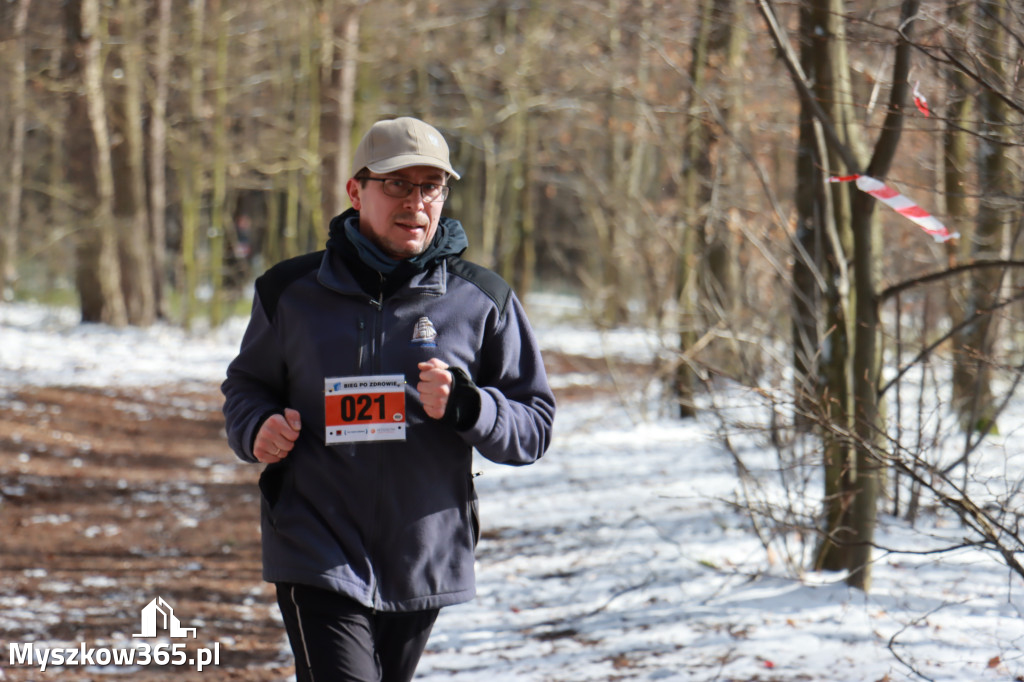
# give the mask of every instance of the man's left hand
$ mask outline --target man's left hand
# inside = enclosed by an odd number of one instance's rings
[[[424,409],[428,416],[434,419],[440,419],[444,417],[452,390],[453,382],[452,374],[448,370],[448,365],[440,359],[433,358],[428,361],[419,363],[420,375],[420,380],[417,386]]]

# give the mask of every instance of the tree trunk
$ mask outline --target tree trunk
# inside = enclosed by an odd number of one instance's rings
[[[501,183],[499,178],[500,168],[498,161],[498,144],[487,123],[482,122],[483,156],[483,193],[481,221],[481,244],[482,264],[488,267],[494,267],[497,262],[497,237],[499,218],[499,200]]]
[[[683,150],[685,160],[681,175],[683,232],[680,248],[678,289],[680,354],[684,357],[697,340],[697,327],[700,317],[698,297],[705,232],[704,224],[710,196],[709,186],[711,165],[710,159],[712,135],[704,113],[710,38],[715,0],[701,0],[701,12],[692,49],[690,100],[687,109]],[[679,418],[693,418],[697,413],[695,395],[697,376],[689,362],[679,362],[675,370],[672,387]]]
[[[820,322],[823,312],[827,309],[824,294],[826,263],[828,204],[821,178],[821,170],[827,165],[820,151],[823,147],[813,109],[802,99],[799,117],[799,137],[796,159],[796,192],[795,196],[796,228],[793,243],[791,306],[792,314],[791,324],[794,376],[795,422],[797,428],[804,429],[815,423],[821,403],[824,374],[820,371],[823,333]],[[822,43],[833,35],[828,29],[816,31],[822,12],[813,3],[804,3],[800,8],[801,64],[809,81],[819,88],[831,66],[828,47]],[[826,475],[826,483],[832,478]]]
[[[15,8],[11,39],[12,65],[10,80],[10,97],[8,106],[11,118],[7,184],[7,198],[4,224],[0,233],[0,301],[9,301],[14,299],[14,290],[18,277],[18,240],[20,231],[24,172],[26,118],[26,44],[25,37],[30,0],[19,0]]]
[[[674,304],[674,292],[670,278],[665,275],[674,269],[666,257],[666,243],[677,249],[677,242],[669,235],[650,236],[650,214],[648,208],[652,201],[658,201],[661,155],[659,133],[652,124],[657,118],[649,98],[637,96],[632,104],[632,142],[629,150],[624,202],[619,202],[620,207],[625,208],[626,231],[634,245],[633,267],[646,274],[647,285],[643,287],[646,319],[660,331],[668,320],[667,314]],[[659,61],[656,51],[646,44],[636,54],[635,91],[639,93],[651,92],[657,88],[655,63]],[[640,22],[641,35],[653,35],[657,30],[659,19],[652,0],[641,0],[642,18]]]
[[[120,58],[113,60],[121,72],[112,107],[112,115],[116,138],[120,141],[111,149],[115,176],[114,216],[119,234],[122,273],[122,287],[129,324],[146,326],[153,323],[156,316],[150,241],[148,231],[144,161],[144,142],[142,104],[142,55],[138,4],[130,0],[119,0],[120,22],[111,22],[111,26],[120,28],[120,51],[113,54]]]
[[[203,118],[204,64],[204,36],[205,0],[192,0],[190,11],[190,26],[191,42],[187,61],[190,73],[189,80],[188,105],[189,119],[188,133],[182,144],[179,164],[181,171],[181,291],[182,322],[186,329],[192,329],[194,319],[198,313],[196,296],[200,281],[199,241],[204,170],[201,158],[204,147],[202,123]]]
[[[851,186],[852,197],[853,266],[856,291],[853,366],[854,434],[856,438],[856,468],[845,482],[851,501],[851,514],[848,540],[851,544],[848,584],[868,592],[871,584],[871,560],[882,468],[877,452],[884,430],[879,407],[880,354],[878,350],[879,316],[875,281],[876,275],[875,237],[872,221],[875,199]],[[885,177],[895,156],[901,136],[912,47],[910,43],[920,0],[904,0],[901,7],[900,32],[895,54],[889,108],[872,159],[866,170],[867,175],[880,179]]]
[[[607,0],[607,15],[611,20],[607,37],[607,49],[610,74],[607,88],[604,125],[607,131],[608,141],[606,149],[595,150],[600,160],[597,173],[610,191],[591,190],[599,196],[584,199],[592,204],[591,212],[600,211],[605,215],[594,222],[597,227],[597,253],[600,265],[601,323],[608,328],[614,328],[626,322],[629,314],[629,279],[623,254],[627,249],[620,211],[610,195],[626,189],[626,154],[630,141],[623,124],[631,116],[623,105],[627,97],[626,49],[623,44],[622,31],[623,3],[619,0]]]
[[[166,250],[166,217],[167,195],[166,169],[167,165],[167,108],[171,57],[170,44],[172,0],[157,0],[155,52],[153,56],[153,95],[151,105],[149,133],[150,146],[149,153],[149,193],[150,241],[155,313],[162,318],[169,317],[165,290],[167,257]]]
[[[301,202],[300,171],[296,170],[287,170],[286,175],[286,197],[283,236],[284,258],[296,257],[302,253],[299,242]]]
[[[881,429],[877,396],[879,368],[877,358],[878,312],[873,271],[875,267],[871,218],[874,201],[869,195],[860,192],[852,200],[854,245],[853,256],[856,291],[855,315],[856,319],[853,354],[853,382],[854,432],[857,437],[854,466],[842,478],[841,499],[849,502],[849,521],[829,537],[836,537],[847,547],[845,568],[850,571],[847,583],[868,592],[871,578],[870,563],[880,485],[880,466],[874,452],[874,445],[878,442]]]
[[[527,115],[518,102],[524,95],[516,83],[505,89],[516,111],[506,120],[504,128],[502,156],[507,160],[502,165],[504,180],[501,184],[501,194],[502,204],[500,212],[503,224],[499,234],[500,272],[507,281],[514,283],[517,259],[522,242],[522,228],[524,216],[522,198],[525,187],[527,149],[526,148],[527,138],[526,133]]]
[[[970,79],[963,71],[953,67],[945,69],[946,83],[946,101],[947,113],[943,138],[943,187],[946,207],[945,211],[951,223],[963,226],[961,240],[952,240],[945,242],[951,268],[958,260],[957,246],[964,240],[970,208],[968,202],[968,168],[970,164],[971,119],[973,115],[973,100],[969,95],[972,86]],[[971,23],[969,16],[969,6],[956,0],[950,0],[948,8],[948,19],[954,30],[947,33],[948,49],[954,52],[963,52],[970,40]],[[949,315],[955,324],[963,319],[963,299],[958,303],[950,301]],[[962,402],[963,395],[956,395],[955,403]]]
[[[221,5],[221,0],[212,0],[211,9],[217,29],[217,40],[213,86],[214,93],[213,130],[213,162],[211,182],[212,186],[209,235],[211,300],[210,311],[210,325],[216,327],[223,322],[225,315],[225,300],[224,275],[226,232],[228,228],[227,193],[227,180],[228,56],[228,40],[230,24],[227,12]]]
[[[971,119],[973,115],[973,99],[970,95],[971,81],[963,71],[950,66],[946,71],[947,95],[947,114],[943,141],[944,151],[943,165],[946,212],[951,223],[961,226],[961,242],[971,243],[973,232],[969,227],[968,182],[970,161]],[[965,354],[958,351],[954,357],[952,389],[953,408],[963,424],[965,418],[969,423],[973,400],[975,361]],[[948,8],[948,20],[957,32],[950,31],[947,36],[949,50],[959,55],[965,53],[971,40],[971,24],[968,5],[951,1]],[[962,288],[951,282],[947,292],[947,310],[953,327],[962,323],[966,320],[968,295]],[[951,240],[946,245],[950,266],[954,266],[959,257],[958,242]]]
[[[514,287],[520,297],[525,298],[532,289],[535,275],[537,255],[536,250],[536,192],[537,188],[536,167],[537,137],[537,121],[527,116],[523,182],[524,186],[521,195],[521,210],[522,220],[520,242],[518,253],[516,275],[514,279]]]
[[[330,51],[330,46],[320,43],[316,17],[310,14],[304,21],[309,23],[304,28],[305,42],[300,51],[300,73],[298,77],[299,84],[305,91],[298,96],[307,102],[308,109],[306,121],[296,129],[305,132],[305,139],[299,141],[296,147],[304,152],[301,172],[303,183],[301,201],[304,210],[299,233],[299,252],[303,253],[309,250],[322,247],[326,243],[327,227],[323,213],[322,181],[317,175],[323,163],[319,158],[321,146],[321,94],[320,51]]]
[[[65,6],[67,23],[68,59],[65,72],[75,84],[68,113],[68,138],[72,146],[68,167],[69,179],[76,188],[84,206],[88,206],[77,247],[76,279],[81,299],[82,318],[84,322],[101,322],[118,326],[126,324],[127,316],[122,295],[116,231],[113,219],[113,181],[110,150],[110,139],[103,86],[100,33],[100,0],[71,0]]]
[[[268,194],[267,201],[267,223],[265,235],[263,242],[263,259],[269,265],[277,263],[282,257],[281,235],[282,231],[281,224],[281,191],[276,187],[272,187]]]
[[[54,225],[75,226],[77,218],[70,201],[59,199],[63,196],[71,197],[75,188],[68,182],[75,174],[71,167],[76,162],[72,155],[73,149],[86,149],[85,155],[88,159],[88,139],[71,140],[68,136],[72,131],[69,127],[60,134],[51,135],[46,146],[47,156],[55,161],[45,170],[46,190],[41,202],[41,208]],[[66,276],[69,262],[73,262],[78,240],[76,235],[72,232],[64,248],[51,250],[45,257],[46,291],[52,291],[58,287],[58,280]],[[67,57],[67,50],[54,50],[48,58],[45,73],[55,81],[67,80],[62,76]],[[76,98],[65,96],[54,102],[54,121],[70,121],[72,115],[68,112]],[[76,119],[80,124],[77,130],[82,135],[87,135],[83,113],[80,109]]]
[[[827,532],[817,551],[815,566],[820,570],[842,570],[849,565],[851,547],[835,541],[835,534],[850,526],[850,496],[844,483],[855,469],[852,445],[844,435],[852,428],[852,396],[851,310],[855,301],[846,264],[852,251],[850,202],[844,186],[831,193],[823,189],[822,171],[851,172],[858,169],[847,168],[837,152],[822,139],[820,122],[811,122],[812,130],[808,143],[815,145],[814,163],[820,164],[811,188],[802,188],[816,193],[814,209],[822,211],[815,227],[820,231],[813,245],[817,250],[820,264],[824,290],[821,294],[819,314],[825,321],[817,349],[803,349],[819,353],[820,365],[808,379],[819,417],[824,420],[825,428],[821,429],[825,491],[824,498]],[[861,151],[860,130],[852,123],[857,120],[850,94],[848,49],[842,12],[842,0],[815,0],[804,12],[802,28],[807,59],[815,72],[811,79],[815,96],[829,112],[829,121],[847,122],[837,125],[836,133],[840,142],[853,149]]]
[[[469,238],[469,258],[488,267],[493,267],[495,262],[495,247],[498,216],[496,197],[498,184],[495,142],[481,98],[474,96],[477,89],[472,86],[470,73],[460,63],[452,64],[452,75],[462,92],[466,93],[466,105],[469,110],[468,123],[457,152],[464,167],[468,167],[468,172],[463,173],[457,190],[450,195],[447,208],[462,221]]]
[[[738,137],[741,129],[735,122],[741,115],[744,100],[740,91],[742,87],[742,63],[747,34],[744,14],[738,10],[739,0],[719,0],[712,12],[712,32],[723,36],[716,51],[724,51],[724,68],[720,69],[720,84],[705,95],[722,92],[714,97],[719,112],[710,128],[728,143],[720,144],[714,134],[709,135],[709,145],[719,147],[706,152],[716,159],[711,173],[714,179],[704,178],[704,184],[714,183],[707,191],[706,217],[702,222],[700,292],[702,312],[702,334],[719,324],[732,326],[737,318],[735,312],[742,300],[737,284],[737,260],[729,197],[742,195],[744,189],[738,181],[738,171],[741,164]],[[711,343],[717,368],[730,376],[743,376],[743,351],[734,339],[716,339]]]
[[[1008,13],[1006,0],[984,0],[976,4],[978,43],[986,46],[982,60],[984,76],[992,82],[992,87],[983,88],[978,97],[979,140],[978,153],[978,185],[982,193],[979,199],[976,230],[971,246],[971,255],[976,260],[997,259],[1003,256],[1010,219],[1015,202],[1013,176],[1010,166],[1008,148],[1017,139],[1009,125],[1009,108],[996,90],[1006,82],[1007,47],[1010,41],[1005,28]],[[1005,274],[997,268],[982,268],[972,272],[963,319],[974,319],[955,339],[957,350],[954,384],[957,394],[966,398],[957,404],[961,425],[964,430],[986,433],[995,429],[996,403],[991,385],[993,378],[993,351],[997,343],[998,317],[987,312],[998,298]]]
[[[324,47],[324,57],[321,63],[321,146],[320,155],[322,159],[322,215],[326,221],[341,213],[347,204],[345,183],[358,169],[350,169],[352,150],[351,139],[354,122],[356,81],[359,47],[360,5],[350,5],[327,13],[329,17],[337,17],[330,35],[332,39],[329,47]]]

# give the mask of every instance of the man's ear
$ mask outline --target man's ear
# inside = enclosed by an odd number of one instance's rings
[[[350,178],[346,184],[346,190],[353,208],[358,211],[361,207],[361,195],[362,185],[356,178]]]

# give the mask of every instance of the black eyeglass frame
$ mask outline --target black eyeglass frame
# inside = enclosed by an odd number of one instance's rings
[[[381,182],[383,192],[388,196],[392,198],[405,198],[411,195],[414,188],[419,188],[422,200],[426,203],[444,202],[450,194],[451,187],[447,184],[431,183],[425,183],[419,184],[411,182],[402,178],[389,178],[391,177],[380,178],[365,176],[360,176],[355,179],[361,181],[369,180]],[[431,197],[424,188],[437,187],[439,195]],[[395,184],[408,187],[407,191],[397,194],[391,193],[396,189]]]

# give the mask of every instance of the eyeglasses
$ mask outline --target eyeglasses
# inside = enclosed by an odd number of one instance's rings
[[[449,194],[451,188],[445,184],[428,183],[418,184],[399,178],[377,178],[364,176],[356,179],[381,182],[384,194],[393,198],[405,198],[411,195],[415,187],[419,188],[422,199],[426,204],[438,201],[443,202]]]

